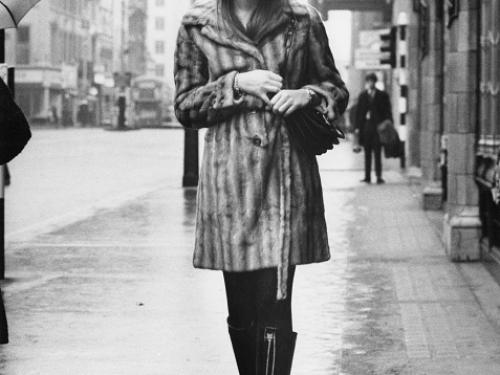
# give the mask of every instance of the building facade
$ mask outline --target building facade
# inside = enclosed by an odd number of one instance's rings
[[[191,5],[191,0],[182,0],[176,1],[174,6],[167,0],[148,0],[148,11],[149,15],[147,29],[147,45],[149,54],[148,59],[148,74],[162,80],[168,88],[170,95],[173,93],[174,81],[173,77],[174,63],[174,54],[177,36],[178,31],[182,17]]]
[[[115,80],[116,73],[132,72],[137,75],[142,74],[146,71],[146,29],[147,19],[146,0],[131,2],[127,0],[47,0],[37,4],[23,20],[17,29],[7,30],[6,51],[8,63],[16,67],[16,93],[18,101],[32,123],[54,123],[65,126],[78,125],[82,126],[110,124],[113,120],[117,86]]]
[[[423,183],[422,196],[423,208],[444,211],[443,238],[450,259],[456,261],[479,260],[487,258],[500,259],[500,0],[464,0],[432,1],[428,0],[354,1],[313,0],[324,16],[332,9],[347,9],[366,12],[357,18],[362,27],[369,27],[366,17],[371,18],[369,11],[383,11],[386,6],[392,14],[392,26],[397,29],[396,48],[397,52],[396,67],[385,73],[392,96],[395,122],[405,143],[406,164]],[[358,87],[362,82],[362,75],[354,70],[351,85],[358,79]],[[357,27],[355,15],[353,27]]]
[[[500,150],[500,0],[424,1],[395,0],[393,6],[395,20],[403,13],[407,15],[410,25],[410,48],[415,50],[409,66],[411,91],[410,96],[410,113],[413,119],[411,126],[408,149],[410,165],[420,170],[424,182],[423,205],[424,209],[441,209],[445,212],[443,237],[450,260],[458,261],[479,260],[492,257],[500,260],[499,154]]]

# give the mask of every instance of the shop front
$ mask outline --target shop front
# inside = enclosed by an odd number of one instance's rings
[[[77,83],[76,68],[70,65],[64,65],[60,67],[38,66],[20,66],[16,68],[16,95],[20,106],[32,124],[47,124],[69,126],[74,123],[75,103],[77,95]]]
[[[61,111],[63,92],[63,82],[61,69],[45,66],[21,66],[16,69],[16,91],[17,99],[21,108],[32,123],[47,124],[56,122],[58,115]]]

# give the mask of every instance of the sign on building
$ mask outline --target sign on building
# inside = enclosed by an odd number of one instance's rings
[[[391,29],[378,29],[376,30],[364,30],[359,32],[359,47],[355,49],[354,59],[355,61],[355,68],[359,70],[372,70],[391,69],[391,49],[393,48],[391,36]]]

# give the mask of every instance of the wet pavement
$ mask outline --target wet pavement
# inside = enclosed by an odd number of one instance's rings
[[[191,265],[196,190],[178,188],[181,178],[182,132],[150,130],[119,135],[101,165],[98,155],[106,150],[110,134],[93,129],[56,134],[60,149],[44,147],[35,140],[50,141],[48,133],[40,132],[34,141],[38,156],[28,153],[11,169],[27,187],[15,182],[10,188],[7,264],[7,281],[3,286],[10,326],[11,343],[0,348],[0,373],[5,375],[128,374],[210,374],[231,375],[237,373],[225,324],[226,309],[221,272],[194,270]],[[294,329],[299,332],[293,374],[344,375],[390,374],[441,375],[500,374],[500,289],[481,264],[453,264],[446,259],[438,230],[419,207],[418,196],[392,161],[386,165],[386,186],[360,184],[362,156],[353,154],[348,143],[320,158],[332,258],[330,262],[298,267],[294,289]],[[32,196],[33,185],[45,186],[36,197]],[[67,177],[76,175],[83,170],[85,178],[75,180]],[[30,217],[24,220],[22,207],[29,207]],[[90,148],[84,149],[85,138],[92,139]],[[20,223],[30,219],[26,231]],[[83,188],[92,188],[94,198]],[[32,158],[42,160],[33,166]]]

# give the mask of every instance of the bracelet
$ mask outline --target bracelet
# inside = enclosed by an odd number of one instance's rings
[[[308,105],[310,105],[313,101],[315,96],[315,92],[311,89],[309,88],[305,88],[303,89],[307,92],[309,100],[308,98]]]
[[[239,98],[244,94],[239,86],[239,81],[238,79],[239,73],[236,73],[233,84],[234,97],[238,99]]]

